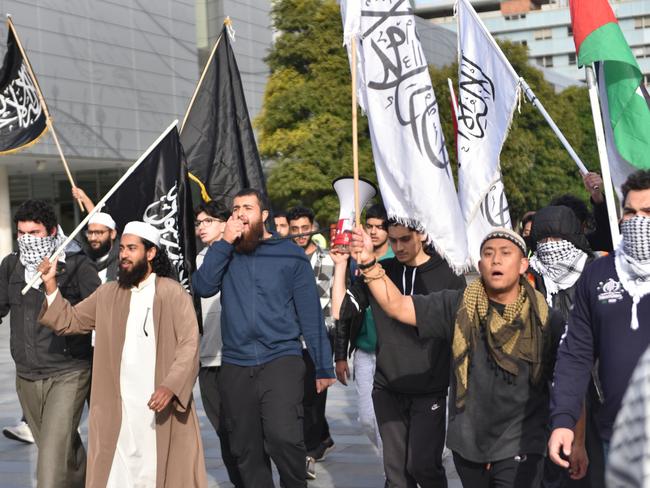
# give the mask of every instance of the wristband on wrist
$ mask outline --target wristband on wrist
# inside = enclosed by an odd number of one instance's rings
[[[372,261],[369,262],[364,264],[360,263],[358,263],[357,267],[362,271],[370,268],[374,266],[377,262],[376,258],[373,258]]]

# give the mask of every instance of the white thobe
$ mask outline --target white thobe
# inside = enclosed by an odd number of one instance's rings
[[[116,448],[108,481],[107,488],[152,488],[156,486],[157,453],[156,446],[155,412],[148,407],[148,402],[155,389],[156,342],[154,334],[153,309],[156,276],[152,273],[146,280],[131,289],[130,307],[126,327],[120,370],[120,386],[122,405],[122,420]]]

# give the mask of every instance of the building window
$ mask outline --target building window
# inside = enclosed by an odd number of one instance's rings
[[[636,58],[650,58],[650,45],[645,45],[647,46],[642,46],[632,47],[632,51]]]
[[[520,14],[518,14],[508,15],[504,16],[504,17],[506,21],[513,20],[524,19],[526,18],[526,14],[524,13]]]
[[[549,28],[543,28],[545,29],[540,29],[535,31],[534,34],[534,39],[536,40],[540,40],[551,39],[552,37],[552,30]]]
[[[568,56],[569,65],[576,65],[576,54],[574,53],[569,53]]]
[[[540,56],[536,58],[536,63],[540,66],[548,68],[553,67],[553,56],[548,55],[550,56]]]
[[[568,25],[567,28],[567,36],[569,37],[573,37],[573,30],[572,25]]]
[[[639,29],[650,28],[650,16],[646,15],[647,16],[637,17],[635,19],[635,29]]]
[[[645,75],[644,73],[644,83],[646,86],[650,86],[650,73],[646,73]]]

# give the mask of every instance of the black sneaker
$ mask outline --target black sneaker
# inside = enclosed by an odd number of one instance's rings
[[[334,448],[335,444],[332,438],[328,436],[328,438],[321,442],[317,448],[310,452],[308,452],[308,456],[313,457],[316,461],[320,461],[324,460],[326,455],[330,450]]]

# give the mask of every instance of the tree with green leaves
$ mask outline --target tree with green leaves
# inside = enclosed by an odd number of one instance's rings
[[[351,94],[350,66],[343,43],[342,25],[339,7],[335,0],[274,0],[272,8],[273,27],[279,34],[267,59],[271,73],[266,89],[263,108],[256,121],[261,157],[272,161],[267,190],[276,209],[300,204],[312,207],[320,224],[335,222],[338,216],[338,201],[330,184],[337,176],[352,175]],[[555,196],[569,192],[587,198],[577,167],[537,110],[522,96],[521,110],[515,116],[501,155],[502,172],[512,218],[517,220],[524,212],[544,206]],[[501,42],[502,49],[518,73],[525,78],[587,166],[593,169],[597,168],[597,152],[586,87],[571,87],[556,95],[539,70],[528,64],[527,48],[517,44]],[[457,87],[458,65],[454,64],[443,68],[430,68],[433,85],[438,99],[441,121],[454,169],[456,164],[452,116],[446,79],[451,78]],[[367,119],[361,115],[358,120],[360,174],[376,183]]]

